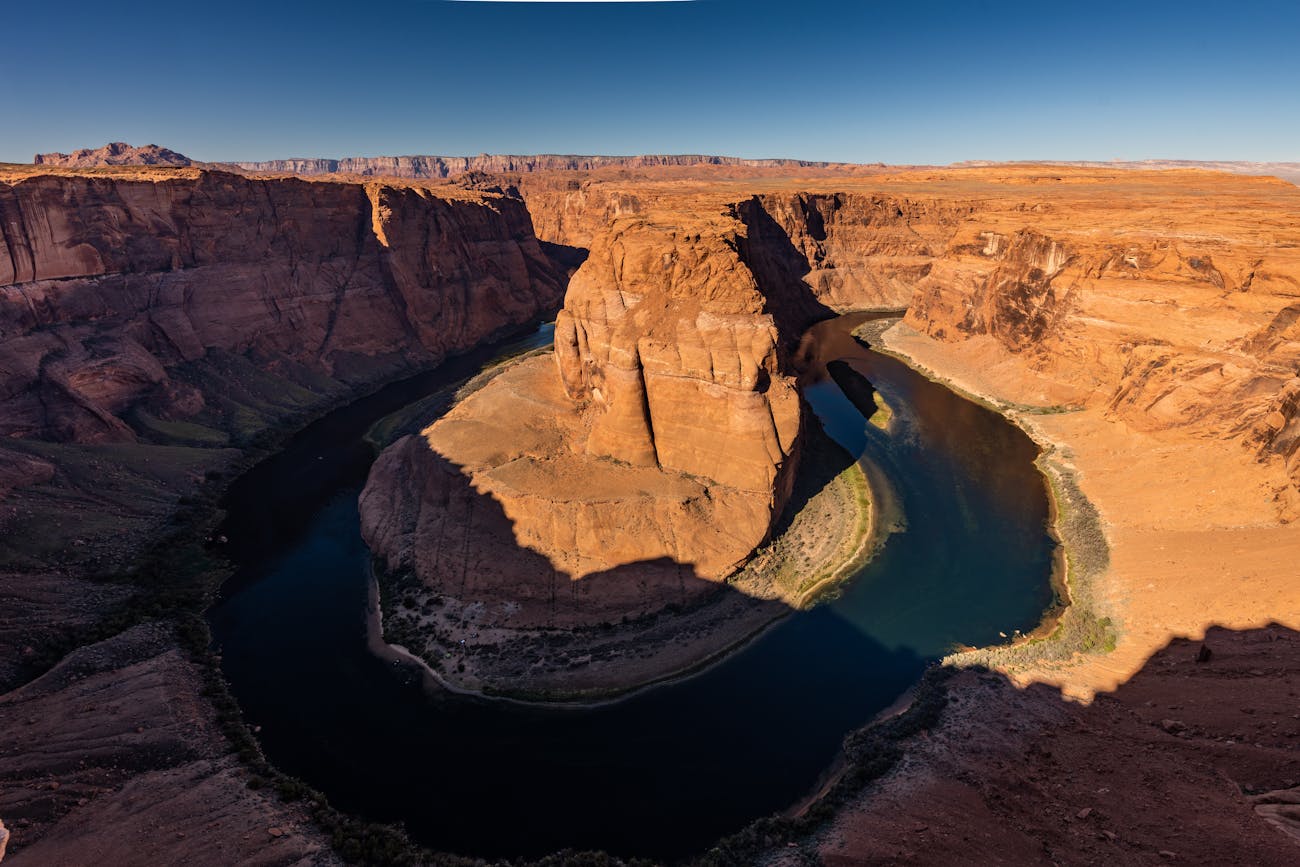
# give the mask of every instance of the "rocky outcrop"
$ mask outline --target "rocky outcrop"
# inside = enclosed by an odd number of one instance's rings
[[[798,402],[783,344],[792,340],[812,318],[797,289],[771,281],[766,292],[752,266],[758,256],[742,252],[746,226],[731,224],[663,228],[650,221],[634,218],[615,222],[573,280],[556,324],[556,360],[569,397],[588,407],[591,428],[584,447],[587,454],[699,476],[741,490],[769,493],[798,432]]]
[[[1043,376],[1064,386],[1057,391],[1072,405],[1095,405],[1139,431],[1181,430],[1194,435],[1236,440],[1293,462],[1299,427],[1294,424],[1300,390],[1300,346],[1294,329],[1299,263],[1287,248],[1225,226],[1220,235],[1193,235],[1177,231],[1134,235],[1114,216],[1076,207],[1077,227],[1004,229],[1005,215],[974,216],[959,229],[916,287],[906,322],[929,336],[949,343],[990,337],[1009,354],[1020,355]]]
[[[707,155],[639,155],[635,156],[527,155],[482,154],[477,156],[401,156],[351,157],[340,159],[300,158],[234,163],[239,168],[250,171],[307,175],[335,173],[379,177],[424,179],[453,177],[467,172],[510,173],[526,173],[546,171],[588,171],[606,168],[654,168],[684,166],[726,166],[756,168],[795,167],[824,167],[830,164],[787,159],[752,159]]]
[[[425,431],[392,447],[377,461],[361,501],[363,532],[370,546],[395,569],[408,569],[446,596],[492,607],[509,624],[580,622],[640,615],[700,596],[737,567],[766,536],[789,491],[798,455],[801,414],[791,361],[794,343],[807,324],[826,313],[800,278],[808,266],[761,209],[748,201],[720,208],[713,216],[676,212],[618,219],[597,239],[586,262],[573,278],[557,323],[554,358],[533,359],[499,376]]]
[[[0,697],[0,728],[5,734],[5,748],[0,758],[0,810],[16,832],[9,853],[14,864],[158,863],[287,865],[341,863],[303,808],[251,787],[249,774],[229,751],[214,714],[200,695],[205,689],[204,673],[185,657],[164,625],[146,622],[112,638],[76,650],[39,678]]]
[[[804,278],[819,301],[834,309],[906,308],[918,283],[929,273],[935,259],[942,255],[959,222],[974,212],[974,204],[960,200],[939,201],[880,194],[833,193],[760,194],[755,201],[771,218],[810,265]]]
[[[320,375],[347,383],[375,378],[470,347],[496,330],[521,323],[559,302],[562,280],[539,246],[523,203],[510,197],[448,188],[439,194],[415,188],[278,179],[258,180],[221,172],[194,171],[145,179],[41,174],[0,187],[0,434],[76,441],[129,440],[134,436],[122,417],[134,406],[146,406],[153,415],[189,418],[204,408],[204,395],[172,371],[220,353],[249,357],[303,384]]]
[[[71,154],[57,153],[36,154],[34,158],[34,165],[71,168],[85,168],[111,166],[167,166],[184,167],[192,165],[193,161],[178,152],[152,144],[137,147],[121,142],[115,142],[96,149],[80,149]]]
[[[1293,715],[1300,633],[1274,626],[1244,631],[1210,630],[1202,640],[1175,639],[1164,645],[1128,683],[1090,705],[1067,700],[1048,687],[1016,688],[999,674],[967,671],[925,691],[928,707],[913,705],[913,722],[847,737],[848,761],[879,767],[882,753],[907,757],[838,808],[834,817],[798,842],[780,842],[749,861],[786,867],[802,864],[1100,863],[1292,865],[1297,855],[1294,739],[1300,733]],[[1212,661],[1197,662],[1199,647],[1213,648]]]
[[[332,864],[338,861],[304,810],[259,791],[214,718],[205,673],[187,658],[167,623],[146,623],[68,654],[69,648],[136,616],[138,600],[155,590],[100,576],[134,576],[144,548],[186,523],[189,499],[227,472],[243,444],[271,425],[349,396],[368,383],[474,345],[559,303],[564,277],[539,246],[523,203],[510,195],[450,186],[436,193],[418,187],[262,178],[191,168],[7,170],[0,178],[0,434],[0,625],[0,813],[16,831],[8,852],[14,863],[191,863]]]

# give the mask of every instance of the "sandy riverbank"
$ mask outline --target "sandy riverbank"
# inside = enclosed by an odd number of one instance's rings
[[[1280,461],[1259,461],[1240,445],[1166,432],[1143,432],[1108,417],[1101,406],[1076,407],[1079,397],[1070,386],[1036,374],[982,337],[955,344],[934,342],[901,323],[884,333],[883,346],[934,377],[996,406],[1051,451],[1050,458],[1098,510],[1110,563],[1090,580],[1088,601],[1096,618],[1109,618],[1117,626],[1113,651],[1100,646],[1056,660],[1049,653],[986,654],[981,658],[1019,684],[1048,683],[1074,699],[1090,700],[1097,692],[1112,690],[1135,674],[1156,651],[1176,638],[1200,638],[1211,625],[1235,629],[1257,628],[1273,622],[1300,629],[1300,582],[1295,581],[1295,564],[1300,556],[1300,533],[1289,523],[1294,508]]]

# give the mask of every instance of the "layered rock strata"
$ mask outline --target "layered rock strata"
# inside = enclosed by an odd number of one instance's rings
[[[467,348],[498,329],[523,322],[559,301],[561,281],[533,235],[527,211],[515,198],[448,188],[436,195],[417,188],[254,179],[218,172],[181,171],[138,179],[42,174],[0,186],[0,434],[80,442],[134,439],[123,417],[137,405],[168,419],[191,418],[205,409],[204,393],[172,371],[218,353],[242,356],[304,382],[321,375],[347,384],[372,379]]]
[[[769,190],[758,193],[744,205],[755,216],[761,212],[770,236],[795,251],[804,263],[802,278],[820,302],[836,310],[906,307],[917,284],[944,253],[959,224],[974,215],[978,204],[959,195],[948,200],[919,196],[910,191],[884,191],[813,192]],[[520,178],[520,189],[527,202],[540,238],[555,243],[588,247],[616,219],[665,208],[680,207],[684,194],[678,185],[588,180],[567,180],[562,176]],[[724,207],[728,202],[717,194],[700,197],[700,207]],[[776,185],[755,180],[752,186],[761,190]]]
[[[0,811],[14,835],[7,843],[14,863],[154,862],[302,864],[338,861],[304,810],[283,803],[271,788],[260,793],[213,717],[204,671],[180,650],[172,622],[148,623],[64,655],[78,643],[111,634],[111,624],[138,622],[141,608],[184,623],[191,636],[198,612],[178,605],[135,571],[145,548],[192,522],[191,499],[206,484],[207,494],[257,435],[347,397],[376,381],[473,346],[558,304],[565,274],[543,253],[521,201],[488,191],[260,179],[192,168],[40,169],[0,173],[0,501],[0,730]]]
[[[440,594],[494,609],[496,622],[518,626],[588,622],[635,617],[709,593],[762,542],[789,491],[798,457],[801,410],[789,357],[804,326],[824,313],[798,275],[808,267],[784,239],[768,235],[761,210],[746,202],[701,219],[683,214],[615,220],[573,279],[557,322],[554,358],[532,359],[501,375],[415,438],[404,439],[379,458],[361,500],[364,536],[391,569],[409,569]]]
[[[591,275],[686,262],[749,274],[768,304],[770,273],[802,282],[829,307],[910,302],[909,325],[886,335],[891,348],[1013,413],[1050,447],[1098,510],[1111,564],[1090,591],[1122,624],[1115,649],[1053,659],[1001,656],[1016,683],[1048,682],[1081,699],[1130,677],[1173,635],[1201,635],[1212,621],[1237,628],[1297,620],[1296,370],[1300,192],[1283,184],[1202,173],[1136,173],[1033,166],[748,183],[559,178],[521,189],[547,241],[603,237],[610,215],[662,255],[623,242],[594,257]],[[119,522],[132,505],[160,528],[179,498],[232,450],[103,442],[141,436],[141,408],[175,434],[177,422],[208,421],[218,387],[193,366],[207,360],[253,404],[253,374],[270,376],[259,396],[297,381],[339,388],[439,351],[423,345],[413,321],[388,334],[350,332],[346,319],[387,303],[327,274],[372,273],[368,249],[383,263],[416,238],[376,218],[385,198],[358,186],[242,179],[175,170],[11,176],[3,188],[5,348],[3,419],[13,433],[74,439],[73,444],[14,440],[0,464],[2,551],[38,542],[47,546],[5,561],[0,643],[16,659],[41,650],[61,619],[88,622],[124,588],[74,579],[117,541],[71,534],[74,516]],[[653,403],[665,335],[685,328],[690,370],[723,359],[685,393],[753,401],[718,376],[740,358],[738,334],[761,339],[769,315],[778,338],[744,357],[777,359],[768,384],[785,377],[779,311],[760,309],[744,328],[698,329],[704,306],[749,297],[696,274],[700,312],[679,317],[679,300],[642,291],[640,278],[598,284],[575,316],[564,379],[547,357],[503,374],[448,422],[384,455],[372,481],[394,519],[371,527],[398,553],[425,535],[427,565],[451,555],[459,570],[436,578],[451,597],[486,593],[493,617],[569,624],[689,598],[718,586],[668,555],[666,578],[625,581],[616,569],[571,575],[597,565],[560,544],[585,509],[595,532],[625,532],[631,514],[645,515],[622,557],[651,557],[641,535],[665,550],[711,552],[718,546],[669,540],[662,528],[715,526],[714,516],[766,515],[784,469],[748,460],[715,462],[739,488],[673,467],[707,465],[711,451],[683,438],[665,470],[656,444],[665,427]],[[160,826],[150,816],[174,807],[155,859],[196,860],[196,838],[171,834],[234,814],[220,838],[244,844],[272,821],[303,843],[285,851],[285,862],[327,859],[319,834],[244,784],[240,767],[204,747],[222,736],[184,712],[208,706],[167,634],[129,634],[83,649],[53,673],[0,699],[6,743],[0,813],[14,833],[9,856],[68,863],[102,844],[100,860],[130,856]],[[839,820],[825,858],[874,858],[943,825],[955,853],[971,849],[961,817],[1008,818],[1007,792],[1028,792],[1009,852],[1086,844],[1097,857],[1166,858],[1158,852],[1221,851],[1239,841],[1287,857],[1290,843],[1215,774],[1179,781],[1182,800],[1219,796],[1225,822],[1205,826],[1192,851],[1164,839],[1184,813],[1148,803],[1160,828],[1088,827],[1108,817],[1105,806],[1078,800],[1103,790],[1116,803],[1147,797],[1168,745],[1058,799],[1062,821],[1045,822],[1033,775],[1068,778],[1098,747],[1048,743],[1063,727],[1116,728],[1043,690],[987,690],[988,679],[968,673],[955,727],[928,738],[919,786],[903,774]],[[1136,694],[1134,737],[1177,738],[1192,768],[1242,742],[1234,716],[1252,694],[1287,695],[1293,670],[1268,665],[1284,633],[1278,631],[1219,675],[1220,642],[1202,675],[1233,687],[1211,703],[1223,722],[1195,720],[1181,665],[1194,665],[1191,645],[1152,665],[1170,673],[1165,695]],[[1043,759],[1017,780],[960,761],[992,720],[1014,719],[1006,755]],[[495,553],[465,558],[486,532],[505,542],[503,554],[544,570],[547,584],[504,598],[508,570],[480,579]],[[1250,787],[1289,787],[1284,751],[1251,727],[1252,764],[1228,777]],[[394,191],[391,199],[427,200],[437,226],[455,226],[462,208],[517,208],[477,194]],[[237,278],[239,305],[209,298],[228,273],[202,253],[219,249],[237,272],[269,260],[274,278],[254,290]],[[926,788],[929,769],[971,771],[981,791]],[[607,392],[646,394],[645,431],[607,402]],[[646,356],[619,326],[629,319],[656,332]],[[762,508],[707,513],[729,491]],[[614,589],[603,609],[582,598],[604,575]],[[6,690],[32,680],[19,664],[0,667]],[[104,697],[108,716],[85,718],[88,689]],[[396,269],[417,282],[443,269],[415,263]],[[567,460],[575,471],[552,474],[557,490],[529,486]],[[894,836],[877,834],[883,814],[905,817]],[[213,854],[214,864],[264,855],[240,849]],[[602,479],[636,510],[613,512]],[[190,206],[216,188],[229,209]],[[518,528],[534,527],[538,550],[519,544]],[[113,737],[87,745],[86,722]],[[747,485],[772,476],[765,500]],[[437,455],[430,445],[458,452],[463,465]],[[689,401],[672,409],[677,422],[696,410]],[[1164,718],[1186,725],[1187,739],[1163,726]],[[966,699],[983,690],[1014,703]],[[185,361],[185,347],[205,349],[201,360]],[[581,345],[589,319],[596,349]]]
[[[295,865],[343,863],[329,848],[326,837],[313,826],[303,806],[280,802],[271,788],[255,791],[236,757],[228,752],[215,715],[199,695],[204,688],[203,674],[175,645],[175,639],[163,624],[147,623],[75,651],[43,676],[0,697],[0,726],[4,733],[4,750],[0,757],[0,810],[12,831],[8,851],[13,865],[158,863]]]
[[[233,164],[244,170],[302,175],[327,174],[349,174],[365,176],[423,179],[451,177],[469,172],[510,173],[527,173],[543,171],[587,171],[610,168],[651,169],[669,167],[697,167],[720,166],[749,168],[826,167],[829,163],[782,159],[751,159],[711,155],[648,155],[626,156],[576,155],[516,155],[482,154],[477,156],[400,156],[352,157],[339,159],[299,158],[252,162],[238,162]]]
[[[1300,402],[1300,303],[1300,258],[1284,239],[1284,229],[1248,229],[1250,202],[1228,201],[1204,220],[1219,220],[1212,232],[1197,223],[1195,209],[1169,208],[1176,226],[1119,228],[1087,221],[1070,227],[1061,218],[1010,223],[1004,215],[967,221],[949,240],[945,253],[916,284],[906,323],[930,337],[949,344],[987,340],[1051,385],[1046,400],[1062,406],[1095,407],[1137,431],[1239,441],[1263,458],[1276,454],[1285,462],[1293,482],[1299,482]],[[1300,191],[1278,181],[1259,179],[1239,183],[1259,194],[1300,199]]]

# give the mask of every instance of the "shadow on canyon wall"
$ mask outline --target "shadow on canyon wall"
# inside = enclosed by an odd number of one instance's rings
[[[1065,699],[1056,688],[1040,684],[1018,689],[1003,675],[983,669],[931,669],[903,713],[849,735],[836,776],[793,816],[762,819],[723,841],[696,863],[739,866],[775,856],[775,864],[906,863],[1126,864],[1293,865],[1300,840],[1300,727],[1295,712],[1300,680],[1300,632],[1275,624],[1239,631],[1209,626],[1203,640],[1174,638],[1121,687],[1087,705]]]
[[[833,318],[837,313],[820,301],[806,278],[813,270],[812,264],[795,246],[787,233],[765,209],[758,196],[733,206],[733,215],[746,226],[746,233],[738,242],[743,260],[754,275],[789,346],[797,345],[805,330],[815,322]]]

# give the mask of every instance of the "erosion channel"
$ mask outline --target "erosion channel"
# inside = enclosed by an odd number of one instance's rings
[[[833,761],[844,736],[895,702],[934,661],[957,645],[985,645],[1037,626],[1050,603],[1054,542],[1047,532],[1048,496],[1034,443],[1014,424],[858,342],[851,334],[869,316],[842,316],[812,328],[801,351],[811,366],[802,392],[829,434],[868,469],[876,518],[894,528],[870,560],[819,605],[789,615],[724,659],[691,676],[595,706],[545,707],[454,694],[377,637],[370,555],[359,534],[357,498],[375,453],[363,436],[374,422],[441,389],[447,391],[495,360],[550,344],[550,328],[449,362],[429,373],[390,386],[320,419],[233,485],[227,498],[226,553],[239,567],[210,616],[226,676],[271,761],[326,793],[335,806],[378,820],[403,823],[414,838],[436,850],[484,856],[538,856],[564,847],[670,859],[693,853],[760,816],[780,811],[810,792]],[[877,393],[893,414],[887,419],[871,405]]]

